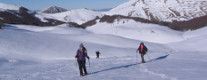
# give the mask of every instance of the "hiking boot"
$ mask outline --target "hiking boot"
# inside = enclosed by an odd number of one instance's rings
[[[84,73],[84,75],[88,75],[88,73]]]
[[[142,63],[147,63],[144,61],[142,61]]]
[[[83,77],[85,75],[80,74],[80,77]]]

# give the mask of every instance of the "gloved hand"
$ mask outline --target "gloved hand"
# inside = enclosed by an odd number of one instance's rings
[[[140,51],[137,49],[136,52],[137,53]]]

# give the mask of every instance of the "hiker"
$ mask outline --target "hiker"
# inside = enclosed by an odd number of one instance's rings
[[[77,53],[75,57],[76,59],[77,57],[77,61],[79,66],[80,73],[80,77],[87,75],[88,75],[86,68],[86,59],[84,58],[86,58],[90,59],[88,55],[87,56],[87,51],[85,47],[84,48],[83,44],[80,44],[78,51],[77,49]],[[83,71],[84,69],[84,73],[83,75]]]
[[[96,55],[97,57],[95,58],[99,58],[100,52],[98,51],[96,51]]]
[[[140,45],[136,52],[140,51],[138,52],[141,54],[142,62],[143,63],[145,63],[144,56],[147,52],[148,50],[146,46],[145,47],[144,43],[140,43]]]

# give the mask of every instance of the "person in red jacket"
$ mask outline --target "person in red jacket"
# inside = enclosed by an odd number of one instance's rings
[[[146,46],[145,47],[144,43],[140,43],[140,45],[136,52],[140,51],[138,52],[141,54],[142,62],[143,63],[145,63],[144,56],[147,52],[148,50]]]

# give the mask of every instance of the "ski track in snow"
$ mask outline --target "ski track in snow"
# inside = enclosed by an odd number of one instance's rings
[[[145,72],[149,74],[161,77],[161,78],[169,80],[169,79],[172,80],[177,80],[177,78],[168,76],[166,74],[158,73],[151,71],[144,66],[145,65],[140,65],[139,69],[140,69],[141,72]]]
[[[135,58],[129,57],[115,57],[113,58],[101,58],[98,60],[96,59],[92,59],[91,62],[91,68],[87,63],[88,72],[91,73],[90,75],[80,78],[79,75],[78,67],[75,61],[77,60],[71,60],[63,61],[56,63],[36,63],[28,65],[22,65],[26,68],[20,68],[17,64],[17,69],[14,69],[14,71],[7,71],[12,75],[0,75],[3,79],[8,80],[14,80],[12,79],[19,80],[34,80],[38,79],[49,80],[64,80],[68,78],[72,80],[77,80],[90,79],[94,80],[93,75],[101,75],[101,77],[108,74],[104,74],[103,76],[103,73],[113,73],[117,71],[127,71],[131,69],[138,69],[138,73],[141,72],[150,74],[156,76],[160,76],[158,77],[166,79],[170,78],[163,74],[154,73],[154,72],[148,70],[144,65],[149,63],[147,63],[143,64],[139,63],[134,64]],[[21,71],[25,72],[25,73],[18,72],[16,71]],[[28,71],[32,71],[33,72],[27,72]],[[33,69],[35,69],[34,73],[33,70]],[[175,79],[170,79],[173,80],[177,80]],[[15,64],[13,63],[12,63],[10,64]],[[18,69],[18,68],[21,69],[19,70]],[[117,76],[116,76],[114,77],[119,77]],[[151,63],[150,61],[149,64]],[[104,78],[103,80],[105,80]],[[109,66],[110,65],[112,66]],[[31,67],[32,66],[34,67]],[[93,69],[95,70],[92,70]]]

